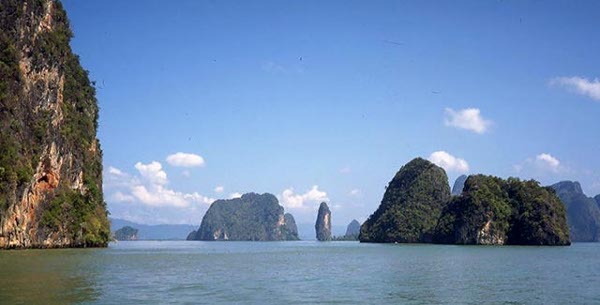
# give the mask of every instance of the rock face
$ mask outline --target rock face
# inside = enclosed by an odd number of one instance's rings
[[[480,175],[473,175],[467,179],[462,195],[452,198],[451,202],[443,211],[436,228],[434,242],[452,244],[497,245],[569,245],[570,241],[565,209],[560,200],[551,189],[542,187],[534,180],[524,181],[514,178],[506,180],[496,177]]]
[[[197,231],[195,230],[191,232],[187,235],[186,240],[195,240],[197,233]]]
[[[467,176],[465,175],[461,175],[456,179],[452,189],[452,195],[457,196],[461,194],[463,190],[465,182],[466,182],[467,178]]]
[[[193,239],[195,240],[216,241],[269,241],[298,240],[297,229],[288,226],[292,226],[293,217],[288,217],[288,223],[286,220],[283,207],[279,205],[277,198],[271,194],[266,193],[261,195],[254,193],[248,193],[239,198],[215,201],[210,207],[203,218],[199,229]]]
[[[324,201],[320,205],[315,226],[317,240],[322,241],[328,241],[332,240],[331,227],[331,212],[328,206]]]
[[[358,236],[358,235],[360,232],[360,224],[357,220],[353,219],[348,225],[346,231],[345,236]]]
[[[48,0],[1,0],[0,5],[0,94],[0,248],[36,248],[106,246],[111,236],[106,208],[102,193],[102,153],[96,136],[98,112],[95,90],[88,77],[88,73],[81,67],[78,57],[72,53],[69,43],[72,36],[66,14],[59,1]]]
[[[285,226],[283,227],[284,233],[285,237],[286,235],[286,240],[299,240],[297,226],[294,218],[292,214],[288,213],[284,213]]]
[[[596,201],[599,208],[600,208],[600,193],[598,196],[597,194],[594,198]]]
[[[116,231],[114,235],[116,240],[123,241],[133,241],[138,240],[138,230],[134,228],[129,226],[126,226]]]
[[[572,240],[578,242],[595,242],[600,241],[600,209],[598,204],[595,199],[587,197],[583,192],[579,183],[570,181],[564,181],[552,185],[552,187],[565,205],[567,212],[567,219],[569,226]]]
[[[421,158],[416,158],[402,167],[388,185],[379,208],[373,213],[361,227],[359,239],[362,242],[391,242],[406,243],[431,242],[434,229],[441,212],[451,197],[447,176],[444,170],[430,162]]]

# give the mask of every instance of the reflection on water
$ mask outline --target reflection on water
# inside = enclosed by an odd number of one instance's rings
[[[501,303],[556,304],[573,303],[600,304],[600,244],[575,244],[570,247],[498,247],[360,244],[355,242],[239,242],[142,241],[113,244],[107,249],[0,251],[0,304],[65,304],[80,303],[91,304],[248,303],[255,304],[310,303],[363,304],[367,303],[438,304],[442,303],[459,304]]]

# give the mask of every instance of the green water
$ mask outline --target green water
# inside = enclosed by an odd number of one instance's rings
[[[323,303],[338,304],[442,304],[520,303],[535,304],[600,304],[600,244],[581,243],[568,247],[484,247],[464,246],[359,244],[354,242],[231,242],[142,241],[113,244],[107,249],[79,249],[0,251],[0,304],[196,304],[200,303],[307,304]]]

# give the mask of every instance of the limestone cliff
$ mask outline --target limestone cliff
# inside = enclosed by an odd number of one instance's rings
[[[49,0],[0,0],[0,248],[29,248],[105,246],[110,238],[110,232],[106,208],[102,194],[102,153],[96,136],[98,112],[95,90],[77,56],[72,53],[69,43],[72,36],[66,14],[60,2]]]
[[[286,217],[284,213],[284,208],[280,206],[277,199],[274,195],[266,193],[264,194],[248,193],[239,198],[224,200],[218,200],[212,203],[202,220],[200,227],[197,231],[195,236],[189,238],[195,240],[218,241],[267,241],[298,240],[297,228],[295,230],[295,223],[290,215]]]
[[[324,201],[320,205],[315,226],[317,240],[322,241],[328,241],[332,240],[331,227],[331,212],[328,206]]]

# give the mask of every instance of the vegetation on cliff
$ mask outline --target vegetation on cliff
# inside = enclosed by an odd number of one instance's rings
[[[567,218],[572,240],[582,242],[595,242],[600,241],[600,209],[598,203],[594,198],[587,197],[583,192],[579,182],[563,181],[553,185],[551,185],[566,207]]]
[[[461,196],[454,197],[442,213],[437,226],[434,241],[438,243],[463,244],[493,244],[532,245],[570,245],[569,230],[567,226],[564,206],[553,190],[540,186],[536,180],[522,181],[516,178],[510,178],[506,180],[496,177],[480,175],[475,175],[468,178]]]
[[[110,237],[110,231],[106,208],[102,194],[102,154],[96,135],[98,116],[98,110],[94,87],[76,55],[72,53],[69,43],[72,35],[66,14],[59,1],[43,0],[30,1],[2,0],[0,4],[0,248],[95,246],[106,246]],[[34,210],[25,210],[26,205]]]
[[[430,162],[421,158],[416,158],[405,165],[399,170],[388,186],[379,207],[365,222],[361,227],[359,238],[361,242],[395,242],[404,243],[431,242],[433,233],[442,209],[447,203],[451,196],[447,177],[444,170]]]
[[[115,232],[114,235],[115,239],[121,241],[130,241],[137,240],[138,238],[138,229],[129,226],[125,226]]]
[[[298,240],[297,228],[295,229],[295,221],[292,226],[293,217],[288,217],[287,223],[283,207],[279,205],[277,198],[274,195],[266,193],[261,195],[254,193],[248,193],[239,198],[224,200],[218,200],[213,203],[204,216],[199,229],[193,239],[210,241],[215,240],[267,241],[290,240]]]
[[[332,240],[331,223],[331,212],[328,206],[325,202],[322,202],[319,208],[315,225],[316,236],[317,240],[322,241],[328,241]]]

